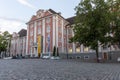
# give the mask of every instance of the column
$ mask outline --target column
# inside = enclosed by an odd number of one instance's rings
[[[56,32],[55,30],[56,34],[56,49],[58,46],[58,16],[56,16]]]
[[[53,42],[53,48],[55,45],[55,26],[56,28],[55,20],[55,16],[53,16],[53,40],[52,38]]]
[[[62,52],[64,52],[64,20],[62,18]]]
[[[28,38],[29,30],[29,26],[28,24],[27,30],[27,34],[26,45],[26,55],[30,54],[28,52]]]
[[[43,19],[42,22],[42,28],[43,30],[42,29],[43,41],[43,53],[45,53],[45,19]]]
[[[35,20],[34,25],[34,47],[35,45],[34,50],[35,57],[39,56],[38,55],[36,47],[37,42],[36,38],[37,39],[36,31],[37,33],[36,29],[37,31],[37,22]]]
[[[22,56],[25,56],[24,53],[25,48],[24,50],[25,47],[24,43],[25,41],[25,37],[23,37],[22,40],[22,47],[23,45],[22,52]]]
[[[84,46],[82,45],[80,46],[81,50],[80,48],[81,52],[82,54],[84,52],[83,48],[84,50]]]
[[[73,53],[77,52],[76,51],[76,46],[74,42],[73,43]],[[72,28],[72,36],[74,36],[74,33]]]

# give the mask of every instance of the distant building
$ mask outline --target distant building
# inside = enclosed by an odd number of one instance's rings
[[[13,56],[25,56],[26,54],[26,40],[27,30],[23,29],[18,32],[19,33],[14,32],[12,35],[11,44],[10,51],[10,55]]]

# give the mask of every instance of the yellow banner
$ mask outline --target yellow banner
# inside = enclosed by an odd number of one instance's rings
[[[41,35],[39,35],[37,39],[38,39],[38,55],[40,58],[41,48]]]

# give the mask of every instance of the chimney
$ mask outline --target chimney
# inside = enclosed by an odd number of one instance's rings
[[[61,12],[58,12],[59,15],[61,15]]]

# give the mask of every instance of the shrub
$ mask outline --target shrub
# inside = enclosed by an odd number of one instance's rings
[[[56,47],[54,46],[53,52],[53,56],[55,56],[56,52]]]
[[[57,56],[59,56],[59,51],[57,46]]]

